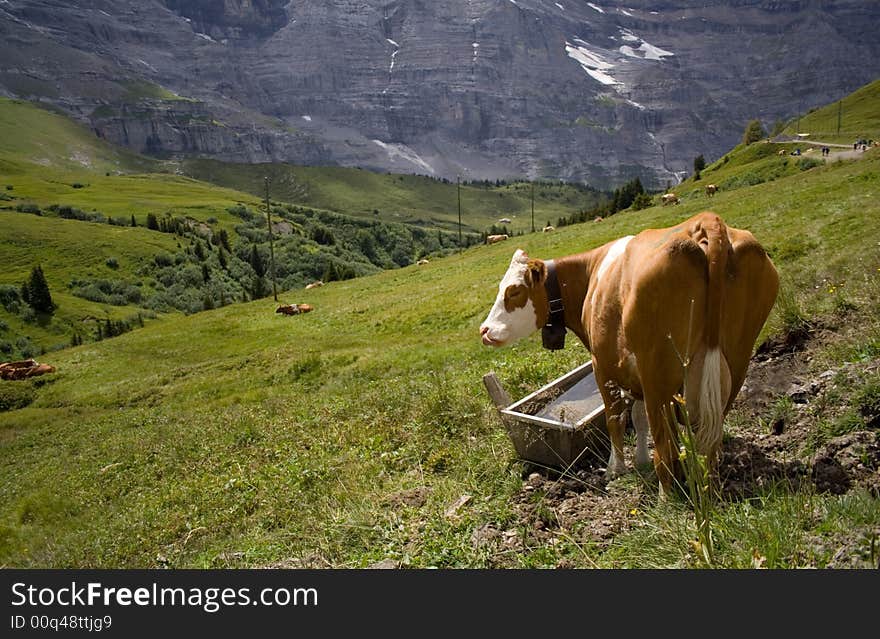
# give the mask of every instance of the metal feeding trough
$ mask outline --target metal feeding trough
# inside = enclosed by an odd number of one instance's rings
[[[605,407],[593,373],[592,361],[589,361],[513,403],[492,371],[483,377],[484,384],[497,409],[514,447],[521,458],[541,465],[566,468],[584,466],[598,459],[605,461],[609,450],[605,419]]]

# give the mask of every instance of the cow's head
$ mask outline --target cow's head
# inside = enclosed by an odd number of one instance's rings
[[[548,315],[547,295],[544,285],[546,274],[546,266],[541,260],[530,259],[523,250],[518,249],[513,256],[509,267],[499,285],[499,292],[494,304],[487,317],[480,327],[480,333],[483,344],[491,346],[503,346],[528,336],[546,323]]]

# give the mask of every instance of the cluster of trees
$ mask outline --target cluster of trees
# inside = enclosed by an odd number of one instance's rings
[[[177,310],[193,313],[235,302],[261,298],[271,294],[273,277],[279,291],[299,288],[314,280],[332,281],[348,279],[411,264],[425,256],[453,252],[459,248],[457,231],[424,228],[419,226],[361,219],[302,207],[288,206],[272,208],[274,255],[274,265],[270,257],[269,236],[265,214],[238,204],[227,211],[242,221],[235,228],[238,237],[234,246],[226,229],[202,225],[181,217],[147,215],[147,227],[156,231],[177,234],[178,252],[157,254],[152,261],[142,264],[132,280],[111,277],[75,279],[67,285],[73,294],[96,302],[117,305],[136,305],[155,311]],[[482,242],[481,235],[470,233],[462,237],[463,246]],[[111,259],[106,263],[113,271],[116,262]]]
[[[651,196],[644,188],[639,178],[636,177],[613,191],[609,198],[590,209],[580,211],[567,217],[560,217],[557,222],[558,227],[565,226],[570,224],[581,223],[600,217],[606,217],[631,207],[638,210],[651,206],[652,202]]]
[[[19,336],[13,340],[7,339],[0,339],[0,352],[5,358],[14,359],[24,359],[32,357],[40,353],[40,347],[35,344],[26,336]],[[5,330],[1,325],[0,329]]]
[[[110,216],[96,210],[90,211],[84,211],[76,207],[65,205],[52,204],[46,207],[45,213],[50,213],[65,219],[73,219],[81,221],[100,223],[105,223],[118,226],[136,226],[133,215],[131,218]],[[21,203],[16,206],[16,210],[20,212],[30,213],[39,216],[43,216],[44,212],[39,206],[33,203]]]
[[[754,119],[747,123],[742,140],[743,145],[748,145],[767,137],[767,134],[760,120]]]
[[[33,312],[37,313],[52,314],[57,308],[53,300],[43,270],[39,264],[32,268],[30,275],[18,288],[12,285],[0,285],[0,303],[9,313],[18,314],[23,311],[22,303]]]
[[[95,326],[93,334],[95,342],[120,335],[130,331],[137,327],[144,327],[144,318],[142,313],[138,313],[137,315],[128,319],[114,320],[107,318],[103,320],[94,320]],[[81,332],[75,331],[71,338],[70,346],[76,346],[81,344],[85,341]]]
[[[497,179],[493,180],[487,179],[454,180],[430,175],[417,174],[413,174],[414,176],[447,185],[459,183],[464,186],[487,189],[518,185],[531,185],[537,187],[563,187],[574,189],[583,193],[599,193],[596,189],[588,185],[575,182],[565,182],[560,180],[544,179],[529,180],[511,179]],[[405,176],[399,175],[399,180],[404,180]]]

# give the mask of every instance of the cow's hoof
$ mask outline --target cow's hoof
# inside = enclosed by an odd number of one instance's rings
[[[625,466],[623,467],[610,467],[606,469],[604,476],[605,480],[608,482],[612,481],[626,474],[627,470]]]

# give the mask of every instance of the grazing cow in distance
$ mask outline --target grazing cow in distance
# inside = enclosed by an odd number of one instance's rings
[[[544,232],[545,233],[555,231],[555,227],[551,225],[550,225],[543,227],[542,232]]]
[[[276,313],[280,313],[286,315],[295,315],[305,313],[312,311],[314,307],[308,304],[289,304],[281,306],[276,309]]]
[[[421,258],[423,259],[419,259],[417,263],[419,265],[425,265],[429,264],[429,260],[425,258]]]
[[[674,193],[668,193],[661,196],[662,205],[677,204],[679,203],[679,197]]]
[[[596,216],[593,221],[594,222],[602,222],[604,218],[601,216]]]
[[[505,218],[500,218],[498,221],[498,223],[503,224],[509,224],[511,223],[511,219],[509,218],[503,217]]]
[[[509,239],[509,234],[496,234],[494,235],[488,235],[486,239],[486,244],[492,244],[503,241]]]
[[[717,186],[714,184],[707,184],[705,187],[705,191],[708,197],[709,196],[713,196],[717,191]]]
[[[313,282],[305,286],[305,289],[312,289],[318,287],[323,286],[323,281],[319,280],[314,282]]]
[[[545,344],[550,348],[561,348],[566,328],[575,334],[591,353],[595,378],[604,402],[607,426],[612,448],[605,477],[612,478],[624,472],[623,439],[628,412],[636,429],[636,465],[648,462],[647,432],[649,428],[654,442],[654,466],[664,494],[681,472],[676,422],[683,422],[682,400],[694,431],[697,450],[706,456],[713,470],[721,446],[723,421],[743,383],[755,341],[770,312],[778,292],[778,273],[765,251],[749,231],[728,227],[716,213],[702,212],[671,228],[651,229],[610,242],[588,251],[550,260],[533,259],[517,249],[501,282],[495,303],[480,328],[482,343],[494,347],[508,345],[544,327]]]

